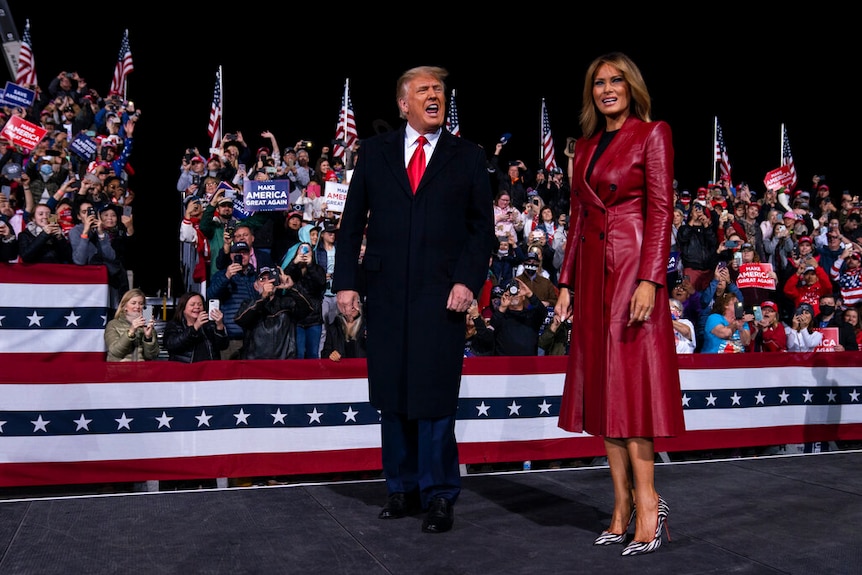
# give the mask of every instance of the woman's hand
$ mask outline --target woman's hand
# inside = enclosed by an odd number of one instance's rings
[[[154,332],[154,328],[155,320],[151,319],[144,327],[144,337],[148,340],[152,339]]]
[[[655,299],[656,285],[648,281],[640,281],[630,301],[630,315],[627,327],[637,322],[644,322],[648,320],[655,306]]]
[[[570,318],[572,314],[571,292],[568,288],[563,286],[560,289],[554,309],[554,317],[559,317],[561,322]]]

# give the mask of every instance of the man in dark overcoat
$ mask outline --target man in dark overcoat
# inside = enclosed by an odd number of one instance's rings
[[[400,129],[362,141],[362,154],[351,179],[340,227],[333,285],[340,313],[354,315],[362,296],[367,324],[367,359],[370,403],[381,412],[382,465],[389,497],[378,517],[385,519],[399,518],[421,509],[428,510],[421,529],[434,534],[452,529],[454,504],[461,490],[455,423],[463,361],[465,313],[485,282],[494,238],[492,197],[483,149],[442,129],[445,121],[445,69],[427,66],[407,70],[397,82],[396,97],[401,117],[407,121]],[[414,153],[419,160],[418,184],[412,185],[407,169],[415,167]],[[360,251],[364,236],[367,244],[360,263]]]

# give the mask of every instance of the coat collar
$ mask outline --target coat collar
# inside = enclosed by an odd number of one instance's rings
[[[384,154],[386,161],[396,180],[407,194],[413,196],[404,162],[404,141],[406,137],[406,124],[402,124],[399,130],[388,133],[384,145]],[[416,194],[421,193],[423,189],[429,185],[442,170],[444,165],[450,161],[454,155],[457,139],[444,128],[441,133]]]
[[[597,195],[595,191],[585,179],[586,171],[592,158],[595,153],[604,130],[600,130],[589,139],[579,144],[583,146],[581,154],[576,154],[577,161],[574,167],[574,176],[578,181],[578,187],[582,192],[579,199],[583,202],[601,204],[603,203]],[[629,149],[631,140],[635,136],[637,127],[644,122],[631,114],[596,163],[593,169],[593,173],[604,171],[615,159],[622,152]]]

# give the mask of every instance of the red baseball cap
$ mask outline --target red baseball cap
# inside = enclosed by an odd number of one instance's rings
[[[776,303],[772,301],[768,300],[761,302],[761,308],[771,308],[774,312],[778,313],[778,307]]]

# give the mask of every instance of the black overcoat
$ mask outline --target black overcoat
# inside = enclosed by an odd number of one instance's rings
[[[434,418],[455,414],[462,373],[465,315],[445,309],[452,284],[463,283],[477,296],[487,275],[494,238],[491,188],[483,149],[443,130],[415,195],[409,185],[404,156],[405,129],[396,130],[364,140],[356,168],[352,176],[339,231],[332,291],[355,290],[364,293],[367,328],[367,355],[370,402],[379,410],[402,413],[411,418]],[[358,262],[364,232],[368,239],[363,260]]]

